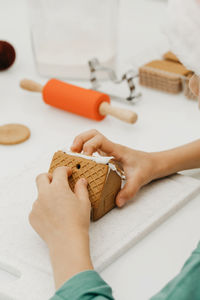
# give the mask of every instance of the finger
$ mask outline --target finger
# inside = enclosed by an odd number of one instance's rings
[[[138,185],[136,178],[135,180],[131,179],[132,180],[128,179],[126,183],[122,189],[118,194],[116,199],[116,203],[118,207],[122,207],[123,206],[130,200],[135,196],[139,189],[139,183]]]
[[[75,194],[79,199],[80,200],[85,202],[89,202],[89,196],[87,187],[88,183],[87,183],[86,179],[82,178],[78,180],[75,186],[74,191]]]
[[[93,138],[89,140],[84,144],[83,149],[84,154],[88,155],[92,155],[94,152],[99,151],[99,150],[104,152],[105,153],[109,156],[114,156],[115,154],[114,150],[116,150],[115,144],[110,141],[102,135],[100,134],[93,137]]]
[[[118,145],[113,143],[110,141],[104,136],[96,130],[92,130],[88,131],[76,137],[72,146],[70,150],[80,152],[83,150],[86,155],[91,155],[95,152],[97,151],[101,151],[105,153],[110,156],[119,156]]]
[[[39,191],[42,187],[43,187],[49,184],[50,184],[51,180],[49,175],[51,174],[45,173],[41,174],[36,177],[36,184]]]
[[[99,154],[99,155],[103,156],[107,156],[107,154],[101,150],[98,149],[97,151]]]
[[[71,149],[72,151],[80,153],[82,151],[84,143],[86,142],[95,136],[95,135],[100,134],[97,130],[93,129],[82,133],[75,138],[71,147]]]
[[[72,172],[71,168],[63,166],[64,167],[59,167],[54,170],[53,175],[52,183],[62,184],[62,183],[66,185],[68,187],[69,187],[68,178],[70,175],[71,177]]]

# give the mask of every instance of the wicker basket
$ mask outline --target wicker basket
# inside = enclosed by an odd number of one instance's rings
[[[166,92],[175,94],[180,92],[183,90],[182,77],[188,76],[191,72],[184,67],[184,66],[179,63],[163,60],[155,60],[145,65],[139,69],[140,80],[140,84],[144,86],[164,91]]]

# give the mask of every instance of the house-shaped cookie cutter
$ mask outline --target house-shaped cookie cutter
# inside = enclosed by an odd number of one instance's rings
[[[98,74],[101,72],[105,73],[110,81],[114,84],[120,84],[125,81],[127,83],[129,91],[129,95],[126,97],[121,97],[117,95],[111,94],[109,94],[109,95],[113,101],[114,100],[129,104],[134,104],[138,98],[139,98],[143,95],[141,93],[137,93],[136,90],[136,86],[134,80],[138,77],[138,73],[131,69],[124,73],[120,79],[117,76],[115,71],[111,68],[101,65],[98,59],[97,58],[93,58],[88,62],[90,73],[90,80],[92,87],[90,87],[94,90],[96,90],[101,89],[102,83],[98,77]]]

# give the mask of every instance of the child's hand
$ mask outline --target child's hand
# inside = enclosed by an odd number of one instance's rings
[[[114,143],[109,140],[96,130],[91,130],[77,136],[74,140],[71,150],[75,152],[79,152],[83,151],[87,155],[91,155],[96,151],[102,155],[112,156],[118,161],[122,164],[125,174],[127,181],[124,187],[117,196],[116,200],[116,204],[120,207],[122,206],[135,195],[140,188],[151,181],[155,178],[154,173],[155,166],[154,162],[153,155],[149,153],[138,151],[133,150],[127,147]]]
[[[84,270],[93,269],[92,263],[90,258],[89,241],[89,231],[91,205],[89,200],[87,188],[87,183],[85,179],[80,179],[76,184],[74,194],[71,190],[68,183],[68,178],[71,174],[71,169],[64,167],[59,167],[54,171],[53,176],[46,174],[42,174],[37,177],[38,197],[34,204],[31,212],[29,218],[31,225],[40,236],[48,245],[54,274],[56,288],[58,288],[68,279],[74,275]]]
[[[54,237],[62,235],[67,237],[70,234],[83,233],[81,232],[87,233],[89,228],[90,220],[90,212],[91,206],[88,195],[86,179],[81,178],[76,184],[74,194],[70,189],[67,177],[71,175],[71,169],[64,167],[59,167],[54,171],[53,176],[46,174],[42,174],[37,177],[38,198],[34,204],[30,216],[30,222],[33,227],[41,237],[48,245]]]

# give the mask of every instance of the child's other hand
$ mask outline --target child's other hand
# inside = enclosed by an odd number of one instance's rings
[[[96,130],[90,130],[79,135],[75,138],[73,144],[71,148],[72,151],[81,153],[79,152],[83,151],[87,155],[91,155],[96,151],[102,155],[112,156],[118,161],[122,164],[125,174],[127,181],[125,185],[122,190],[118,194],[116,200],[116,204],[121,207],[136,194],[139,189],[146,184],[155,179],[154,175],[155,163],[154,165],[153,155],[149,153],[134,150],[129,148],[112,142]]]
[[[87,183],[85,179],[80,179],[76,184],[74,194],[70,189],[67,177],[71,175],[71,169],[64,167],[59,167],[54,171],[53,176],[46,174],[42,174],[37,177],[38,197],[34,204],[31,212],[29,218],[31,225],[40,236],[48,245],[54,276],[56,290],[71,277],[80,272],[87,270],[92,270],[93,268],[90,256],[89,241],[89,234],[90,212],[91,206],[88,195],[87,187]]]
[[[54,172],[52,176],[49,174],[42,174],[37,177],[38,198],[35,202],[29,217],[31,225],[45,242],[49,244],[60,236],[64,239],[70,235],[74,235],[88,232],[90,220],[90,212],[91,206],[88,195],[86,180],[82,178],[76,183],[74,193],[71,190],[68,182],[68,178],[71,174],[71,169],[64,167],[58,167]]]

